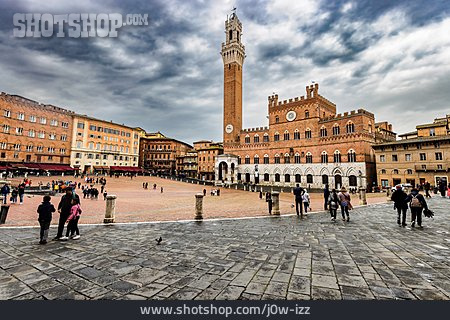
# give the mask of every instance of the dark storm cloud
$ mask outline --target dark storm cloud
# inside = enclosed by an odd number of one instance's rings
[[[224,21],[235,3],[210,1],[146,1],[142,0],[93,2],[88,0],[41,2],[37,0],[2,1],[0,12],[0,67],[4,75],[0,79],[0,90],[21,95],[43,102],[70,108],[81,113],[145,128],[149,131],[160,131],[188,142],[203,139],[221,140],[222,126],[222,62],[219,53],[224,37]],[[414,127],[404,122],[402,116],[392,115],[391,108],[404,112],[411,121],[416,117],[415,111],[431,110],[439,113],[450,97],[447,90],[440,90],[450,77],[448,65],[449,43],[446,39],[429,40],[438,34],[439,22],[445,27],[450,14],[448,1],[321,1],[250,0],[237,2],[237,13],[244,27],[243,38],[247,53],[244,76],[244,126],[263,126],[265,122],[267,96],[275,90],[284,99],[304,94],[304,87],[312,80],[320,82],[322,94],[338,104],[339,112],[364,106],[377,114],[377,120],[390,119],[401,132]],[[69,38],[33,39],[12,38],[12,15],[17,12],[63,13],[149,13],[149,26],[127,26],[120,29],[118,38],[73,39]],[[392,44],[397,37],[400,55]],[[415,38],[425,44],[415,49]],[[433,99],[423,99],[425,91]],[[420,118],[428,120],[440,113]],[[383,91],[386,81],[391,89]]]

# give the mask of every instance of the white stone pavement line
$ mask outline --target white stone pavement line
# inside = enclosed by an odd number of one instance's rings
[[[276,218],[296,216],[296,212],[292,214],[282,214],[279,216],[269,215],[249,217],[221,218],[204,219],[203,221],[199,221],[194,219],[178,220],[158,221],[151,221],[131,222],[103,223],[79,224],[80,227],[87,226],[103,226],[126,225],[156,224],[173,223],[187,223],[194,222],[198,223],[209,222],[221,221],[236,220],[257,219],[270,218]],[[41,226],[1,226],[0,230],[5,229],[39,229]],[[373,204],[353,206],[354,209],[359,208],[376,205],[378,205],[381,203],[377,203]],[[314,211],[307,214],[329,213],[329,211],[322,210],[320,211]],[[51,225],[50,228],[57,228],[59,225]]]

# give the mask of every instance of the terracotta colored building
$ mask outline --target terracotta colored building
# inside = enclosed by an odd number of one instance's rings
[[[448,185],[450,174],[450,114],[445,117],[435,119],[433,123],[425,124],[416,126],[416,131],[398,135],[401,139],[396,141],[378,144],[374,146],[377,160],[377,170],[378,184],[384,187],[393,186],[402,183],[409,183],[413,185],[422,185],[427,181],[433,186],[437,186],[441,180]]]
[[[223,154],[223,145],[220,143],[216,143],[212,141],[206,140],[193,142],[194,148],[197,152],[198,172],[198,179],[208,181],[215,181],[215,162],[218,155]]]
[[[177,159],[178,157],[186,154],[192,148],[189,144],[167,137],[160,132],[148,133],[141,137],[140,142],[140,151],[139,166],[144,169],[152,173],[173,175],[177,174]]]
[[[0,115],[1,119],[0,138],[0,166],[2,170],[12,169],[56,171],[64,171],[70,169],[70,152],[72,135],[73,119],[72,121],[73,112],[48,104],[44,104],[16,95],[10,95],[2,92],[0,96]]]
[[[144,134],[144,130],[140,128],[134,128],[112,122],[97,119],[84,115],[74,115],[72,135],[71,163],[74,168],[78,169],[80,173],[99,173],[126,172],[135,173],[140,171],[139,165],[139,143],[140,137]]]
[[[224,95],[223,128],[224,154],[216,157],[215,172],[216,184],[221,185],[242,182],[266,185],[293,186],[298,183],[305,187],[322,188],[326,184],[338,188],[345,186],[356,189],[358,186],[371,187],[376,184],[375,152],[371,147],[377,140],[385,141],[393,138],[378,133],[377,128],[392,132],[392,128],[388,123],[386,128],[376,125],[374,114],[363,109],[337,114],[335,104],[319,94],[319,87],[317,83],[306,87],[306,95],[282,101],[276,93],[268,97],[268,112],[269,126],[246,129],[242,129],[242,77],[245,48],[241,43],[242,25],[236,14],[232,14],[225,23],[226,42],[222,44],[222,56],[224,67]]]
[[[181,177],[185,177],[197,179],[198,177],[198,164],[197,151],[194,149],[192,149],[187,151],[184,155],[177,156],[176,160],[177,162],[176,174]]]

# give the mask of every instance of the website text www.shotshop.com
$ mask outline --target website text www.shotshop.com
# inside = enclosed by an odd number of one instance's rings
[[[140,307],[140,311],[142,315],[219,315],[227,317],[234,315],[260,315],[268,318],[277,315],[286,315],[290,314],[297,315],[310,315],[311,313],[310,307],[297,305],[289,307],[284,307],[274,304],[268,303],[263,306],[239,306],[235,307],[227,306],[223,306],[217,307],[212,304],[208,305],[198,305],[192,306],[183,304],[182,306],[172,307],[162,307],[156,306],[144,307]]]

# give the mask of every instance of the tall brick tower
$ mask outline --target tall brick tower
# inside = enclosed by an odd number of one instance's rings
[[[245,48],[241,41],[242,29],[242,25],[235,13],[228,17],[225,23],[226,42],[222,44],[222,49],[221,53],[224,65],[224,109],[223,138],[224,146],[226,146],[239,141],[239,135],[242,129],[242,78],[243,64],[245,57]]]

